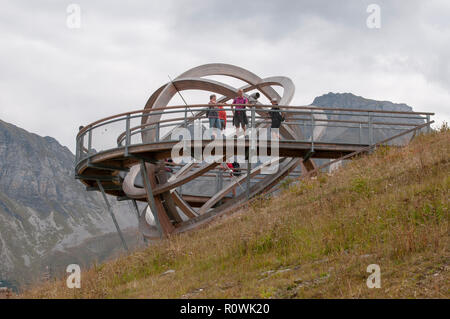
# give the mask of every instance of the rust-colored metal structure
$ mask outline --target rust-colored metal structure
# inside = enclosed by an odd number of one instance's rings
[[[300,176],[317,171],[318,167],[312,159],[336,159],[369,150],[375,143],[373,130],[378,126],[397,124],[411,129],[402,133],[398,137],[430,125],[430,113],[402,112],[321,108],[312,106],[296,107],[289,106],[296,90],[290,78],[279,76],[261,78],[246,69],[227,64],[207,64],[189,70],[157,89],[149,98],[144,109],[120,114],[97,121],[82,128],[77,136],[76,177],[84,183],[88,190],[101,191],[120,235],[120,230],[105,194],[116,196],[120,200],[131,200],[138,214],[139,228],[145,238],[159,238],[193,229],[234,208],[258,194],[268,191],[288,175]],[[202,125],[208,105],[168,106],[173,97],[185,90],[199,90],[221,94],[215,107],[222,106],[230,119],[234,111],[233,105],[225,104],[235,97],[240,88],[252,103],[246,106],[250,116],[248,136],[238,137],[232,134],[195,138],[196,126],[202,133],[206,128]],[[267,129],[270,125],[269,116],[272,106],[262,104],[252,97],[255,91],[270,100],[277,100],[287,120],[280,126],[280,139],[268,137],[262,140],[251,134]],[[321,141],[321,132],[331,121],[336,125],[359,125],[359,143],[340,143]],[[176,163],[169,161],[173,154],[174,147],[182,145],[183,152],[194,154],[198,151],[202,154],[213,144],[215,160],[211,162],[204,160]],[[229,171],[223,163],[232,161],[238,149],[244,150],[245,158],[240,169],[240,175]],[[247,84],[237,88],[208,78],[212,76],[225,76],[241,80]],[[383,117],[414,118],[418,120],[416,124],[379,121]],[[330,115],[342,112],[358,118],[353,121],[332,120]],[[187,139],[174,138],[174,132],[184,129],[194,133],[194,137]],[[265,153],[267,161],[250,163],[250,157]],[[137,201],[144,202],[149,205],[142,212],[138,208]],[[269,173],[262,173],[267,167],[276,164],[277,169]],[[361,141],[362,131],[367,128],[367,141]],[[274,86],[282,87],[283,94],[279,94]],[[268,150],[277,150],[277,154],[263,152]],[[367,116],[367,121],[362,121],[361,116]],[[233,156],[229,156],[230,144]]]

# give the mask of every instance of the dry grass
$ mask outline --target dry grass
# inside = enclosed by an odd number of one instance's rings
[[[237,213],[219,220],[196,232],[179,235],[129,255],[82,272],[82,289],[66,289],[65,279],[33,288],[20,296],[27,298],[224,298],[396,298],[449,298],[449,200],[450,178],[450,131],[444,127],[440,132],[418,137],[407,147],[399,149],[380,147],[372,155],[359,158],[331,176],[324,174],[315,179],[287,186],[281,195],[268,199],[257,199]],[[367,276],[366,267],[373,263],[381,266],[381,289],[368,289],[366,285]],[[162,274],[171,268],[175,273]]]

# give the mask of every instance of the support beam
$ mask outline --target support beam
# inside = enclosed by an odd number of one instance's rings
[[[168,216],[168,217],[176,223],[180,223],[183,221],[177,210],[175,205],[171,194],[170,191],[166,191],[160,195],[164,201],[163,205]],[[163,164],[158,166],[158,172],[154,174],[157,178],[158,184],[164,184],[168,182],[167,177],[167,173]]]
[[[100,180],[97,180],[97,182],[99,189],[100,189],[105,202],[108,210],[110,214],[115,225],[117,231],[122,242],[123,246],[126,251],[130,251],[129,250],[126,243],[119,226],[112,209],[106,196],[106,194]]]
[[[236,179],[231,183],[225,187],[218,193],[212,197],[198,210],[198,214],[201,215],[205,214],[210,208],[220,200],[228,193],[238,186],[240,186],[241,181],[242,182],[250,176],[250,178],[260,173],[261,169],[270,165],[279,163],[281,161],[285,160],[280,158],[275,158],[262,164],[261,164],[252,170],[247,172],[246,174]]]
[[[138,225],[139,226],[141,214],[140,215],[139,209],[137,203],[135,199],[132,199],[132,203],[136,212],[137,217]],[[144,243],[147,243],[147,239],[143,234],[143,239]],[[145,211],[143,214],[144,219],[145,221]]]
[[[250,190],[251,174],[250,175],[251,169],[251,165],[250,156],[249,156],[247,164],[246,184],[246,196],[248,200],[250,197]]]
[[[121,191],[122,189],[123,188],[119,185],[106,185],[108,186],[103,186],[103,189],[106,190],[114,190]],[[87,186],[86,189],[86,191],[98,191],[100,190],[99,187],[93,186]]]
[[[89,180],[98,181],[96,180],[103,181],[120,181],[119,178],[120,177],[108,175],[77,175],[76,174],[75,179],[88,180]]]
[[[160,233],[161,238],[162,236],[162,230],[160,222],[158,216],[156,204],[152,191],[152,189],[151,184],[149,179],[145,161],[143,160],[142,159],[140,166],[141,164],[141,172],[144,183],[145,189],[147,194],[147,198],[148,204],[152,212],[157,227]]]
[[[142,160],[141,165],[141,173],[143,174],[144,184],[147,194],[147,199],[152,210],[156,222],[162,236],[167,237],[174,229],[174,227],[170,220],[167,212],[164,206],[162,201],[161,196],[155,196],[153,190],[156,186],[155,169],[156,166],[153,164],[148,164],[149,170],[147,169],[147,165]]]
[[[89,167],[96,168],[102,170],[117,171],[121,171],[128,172],[129,170],[128,168],[124,167],[113,166],[109,165],[105,165],[89,163],[87,166]]]
[[[140,214],[139,209],[137,205],[137,203],[135,199],[132,199],[132,202],[136,212],[138,220],[139,221]]]
[[[303,159],[303,162],[307,162],[315,152],[312,148],[311,150],[309,150],[306,154]]]
[[[199,215],[192,209],[192,208],[183,198],[175,189],[171,194],[173,199],[175,203],[183,212],[187,217],[192,218],[193,218]]]

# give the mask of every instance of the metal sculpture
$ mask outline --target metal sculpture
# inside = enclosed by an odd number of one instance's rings
[[[172,97],[181,91],[194,89],[217,93],[224,96],[218,99],[218,103],[225,103],[232,99],[236,96],[238,89],[248,92],[256,89],[270,100],[277,100],[282,105],[288,105],[292,99],[295,91],[294,83],[288,78],[280,76],[262,79],[252,72],[236,66],[227,64],[207,64],[188,70],[172,81],[164,85],[154,92],[146,103],[145,110],[156,108],[166,108]],[[187,174],[193,167],[195,163],[189,163],[169,178],[164,178],[163,167],[155,164],[147,164],[150,172],[148,183],[160,188],[169,185],[164,192],[155,192],[153,188],[153,195],[162,195],[154,197],[154,203],[150,200],[150,208],[154,215],[155,224],[159,224],[164,235],[172,233],[175,229],[172,224],[182,221],[179,210],[185,215],[192,218],[198,215],[203,215],[247,178],[247,174],[234,180],[208,199],[199,209],[197,213],[183,198],[176,188],[190,181],[194,178],[201,176],[217,166],[217,163],[205,164],[199,169]],[[138,168],[137,164],[124,179],[123,190],[128,197],[136,199],[146,198],[150,187],[140,188],[135,186],[135,181],[138,174]],[[283,165],[279,174],[271,176],[265,182],[270,185],[274,183],[280,178],[297,166],[302,165],[304,170],[316,168],[311,158],[304,162],[297,158],[290,158]],[[247,82],[246,86],[239,88],[235,88],[223,83],[204,78],[213,75],[219,75],[232,77]],[[302,135],[300,130],[283,125],[282,132],[293,139],[300,139]],[[156,234],[156,225],[149,226],[148,219],[141,219],[141,229],[144,234]],[[154,115],[150,114],[142,118],[142,125],[151,125],[157,123],[161,120],[161,114]],[[155,132],[148,133],[142,132],[142,138],[145,143],[150,143],[156,140]],[[273,89],[274,85],[280,86],[284,89],[282,97]],[[201,111],[188,119],[189,122],[202,115]],[[251,171],[251,175],[256,175],[260,168]],[[152,227],[152,232],[148,231]]]

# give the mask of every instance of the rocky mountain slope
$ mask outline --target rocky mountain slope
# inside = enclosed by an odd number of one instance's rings
[[[20,284],[38,278],[48,265],[51,269],[55,259],[51,256],[60,256],[70,248],[83,244],[85,240],[116,231],[111,219],[105,208],[104,202],[98,193],[87,192],[82,184],[74,178],[74,156],[67,147],[62,146],[52,137],[42,137],[0,120],[0,281],[15,281]],[[136,217],[126,204],[119,205],[114,198],[111,198],[121,229],[136,227]],[[96,248],[100,254],[112,251],[103,244],[104,248]]]

